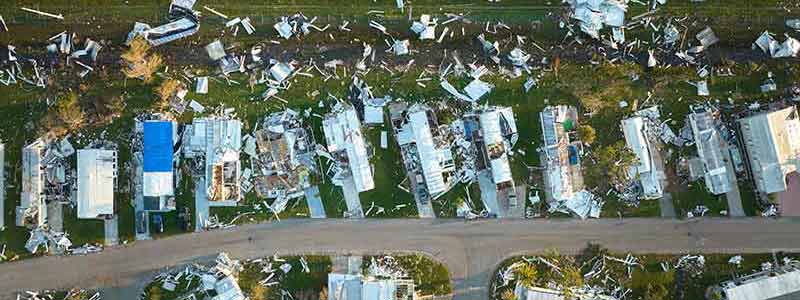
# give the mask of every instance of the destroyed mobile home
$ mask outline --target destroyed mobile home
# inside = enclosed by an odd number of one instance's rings
[[[484,107],[465,114],[462,119],[463,137],[466,142],[471,143],[472,149],[477,155],[467,155],[475,158],[470,161],[474,164],[475,173],[481,192],[481,199],[489,216],[500,217],[522,217],[525,204],[523,199],[518,199],[516,187],[511,172],[510,157],[513,153],[512,149],[518,139],[515,117],[510,107]]]
[[[410,189],[417,203],[420,217],[435,218],[431,201],[436,199],[452,188],[457,182],[454,173],[456,169],[450,142],[446,138],[447,130],[443,132],[437,121],[435,113],[431,108],[421,104],[414,104],[410,106],[404,102],[396,102],[389,105],[390,119],[398,145],[400,146],[403,163],[407,173]]]
[[[330,113],[324,119],[322,125],[326,143],[325,151],[320,151],[319,154],[331,161],[329,168],[326,173],[330,175],[332,183],[343,188],[348,208],[347,215],[358,217],[363,217],[364,213],[361,207],[358,193],[374,189],[373,168],[369,160],[372,155],[372,150],[362,132],[361,123],[356,110],[352,105],[342,102],[337,102]]]
[[[241,186],[241,170],[240,151],[242,147],[241,122],[229,115],[222,114],[217,116],[203,117],[194,119],[191,125],[187,123],[183,137],[183,155],[192,165],[192,175],[198,183],[198,188],[203,188],[210,206],[235,206],[243,197]]]
[[[545,170],[544,180],[547,193],[546,198],[551,211],[559,211],[573,214],[581,218],[593,217],[598,219],[603,203],[594,195],[585,189],[581,165],[581,159],[583,148],[582,143],[576,139],[578,135],[575,131],[578,125],[578,114],[576,108],[571,106],[560,105],[546,107],[544,111],[540,112],[540,120],[542,128],[544,144],[540,150],[542,157],[541,161]]]
[[[310,129],[305,126],[298,112],[288,109],[287,110],[270,114],[260,124],[260,128],[254,132],[254,137],[246,136],[244,152],[250,156],[252,168],[256,172],[253,176],[255,191],[259,198],[276,199],[271,207],[272,211],[278,213],[282,211],[288,201],[304,196],[304,191],[312,186],[312,176],[317,173],[317,165],[316,146]],[[249,173],[248,168],[244,173]]]

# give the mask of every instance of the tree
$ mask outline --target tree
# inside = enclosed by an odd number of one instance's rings
[[[270,292],[270,289],[260,284],[255,284],[257,285],[252,286],[249,295],[249,299],[252,300],[267,300]]]
[[[516,277],[518,283],[526,287],[534,287],[539,277],[538,274],[538,270],[535,264],[525,263],[519,268],[515,269],[515,273]]]
[[[327,287],[323,287],[321,291],[319,293],[319,300],[328,300],[328,291]]]
[[[154,93],[159,97],[160,102],[156,103],[159,109],[164,109],[168,106],[170,101],[178,92],[180,90],[184,88],[183,84],[179,81],[174,79],[165,79],[159,86],[154,89]]]
[[[151,300],[162,300],[163,296],[162,291],[159,286],[155,285],[151,285],[147,290],[147,295],[144,299]]]
[[[580,140],[584,143],[590,145],[594,143],[596,139],[596,132],[594,128],[588,125],[580,125],[577,129],[577,133]]]
[[[162,66],[162,58],[157,54],[152,54],[148,55],[148,53],[151,48],[150,44],[141,36],[137,36],[130,44],[128,49],[120,56],[127,65],[127,68],[123,69],[123,73],[129,78],[141,78],[147,83],[151,82],[153,78],[153,74]]]
[[[647,291],[644,296],[644,300],[667,300],[669,293],[668,289],[663,285],[659,283],[649,283],[647,286]]]
[[[585,169],[587,173],[590,184],[604,188],[609,184],[615,187],[626,184],[629,179],[628,172],[629,168],[637,161],[635,154],[629,149],[628,149],[623,141],[619,141],[611,145],[595,150],[592,155],[595,161],[593,165]]]
[[[572,297],[572,290],[583,285],[583,276],[579,268],[573,264],[575,262],[570,262],[561,265],[561,273],[562,275],[559,284],[561,287],[564,294],[568,299]]]
[[[85,122],[85,115],[79,103],[77,94],[73,92],[74,93],[69,93],[61,98],[57,103],[56,112],[58,116],[67,128],[67,129],[72,130],[80,128]]]
[[[501,300],[517,300],[517,297],[515,293],[514,294],[514,290],[509,288],[510,289],[505,289],[501,294]]]

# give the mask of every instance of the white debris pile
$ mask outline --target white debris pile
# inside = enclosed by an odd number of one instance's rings
[[[704,272],[705,264],[705,257],[702,255],[687,255],[680,257],[673,267],[677,269],[687,273],[689,276],[694,277],[698,276]]]
[[[581,30],[582,31],[595,39],[600,39],[600,31],[605,27],[620,28],[625,25],[625,14],[628,10],[627,1],[609,0],[588,1],[580,0],[566,0],[572,9],[571,18],[576,20]]]
[[[323,27],[319,27],[314,24],[318,17],[314,17],[310,19],[301,13],[298,13],[294,15],[281,17],[280,21],[274,24],[273,27],[277,32],[279,36],[285,39],[288,39],[294,36],[309,35],[312,29],[317,31],[322,32],[328,29],[330,25],[328,24]]]
[[[467,102],[474,103],[488,94],[493,90],[495,86],[487,82],[481,80],[480,78],[486,74],[491,73],[487,67],[470,64],[469,67],[471,71],[468,75],[473,80],[464,87],[463,91],[459,90],[448,81],[445,77],[449,74],[449,70],[444,72],[441,76],[440,86],[452,96],[459,100]],[[457,60],[456,58],[456,63],[461,63]]]
[[[281,285],[285,278],[293,272],[311,273],[311,271],[307,259],[302,256],[295,260],[294,258],[290,259],[281,257],[276,254],[270,257],[256,259],[250,260],[245,263],[248,265],[253,265],[266,277],[257,283],[263,286],[280,289],[282,294],[288,293]]]
[[[239,300],[245,300],[246,298],[243,293],[238,284],[238,275],[243,269],[242,264],[237,260],[231,259],[228,254],[223,252],[218,255],[213,265],[209,266],[205,266],[197,264],[193,264],[181,267],[177,270],[166,272],[156,275],[153,282],[158,283],[162,290],[173,292],[180,290],[186,291],[176,299],[203,299],[207,294],[212,293],[218,295],[212,299]],[[199,286],[193,289],[189,289],[192,284],[199,282]]]
[[[800,41],[788,35],[785,36],[785,40],[781,43],[776,40],[772,34],[765,30],[753,44],[753,49],[761,49],[764,53],[769,55],[773,58],[777,58],[796,57],[800,51]]]
[[[402,268],[399,264],[395,257],[391,256],[381,256],[377,257],[371,257],[371,259],[367,271],[367,275],[377,278],[382,278],[399,279],[408,277],[407,271]]]
[[[548,211],[551,213],[557,212],[575,215],[581,219],[585,219],[589,217],[594,218],[599,218],[604,202],[597,196],[586,190],[582,190],[577,192],[571,197],[567,199],[550,203]]]
[[[422,40],[435,39],[435,33],[438,22],[438,18],[432,18],[430,15],[424,14],[420,16],[419,21],[414,21],[410,29],[413,32],[418,35],[419,39]]]

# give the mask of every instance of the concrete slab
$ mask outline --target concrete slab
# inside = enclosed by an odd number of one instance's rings
[[[659,200],[660,214],[662,218],[674,218],[677,216],[672,199],[671,194],[666,191],[669,184],[664,168],[664,164],[661,151],[661,143],[655,142],[651,142],[651,149],[656,149],[656,151],[652,151],[652,159],[656,169],[664,194]]]
[[[209,219],[210,213],[210,207],[205,186],[205,178],[198,178],[195,182],[195,223],[195,232],[199,232],[204,230],[204,226],[205,222]]]
[[[478,180],[481,196],[481,200],[483,204],[485,209],[489,212],[490,215],[496,216],[501,218],[505,216],[505,211],[501,211],[497,199],[497,192],[495,184],[492,182],[489,171],[485,170],[478,173]]]
[[[118,229],[118,217],[119,216],[115,215],[111,218],[104,220],[104,229],[105,233],[104,238],[104,246],[115,246],[119,244]]]
[[[411,181],[410,182],[411,189],[418,209],[418,213],[420,218],[436,218],[436,216],[430,199],[424,199],[420,197],[419,193],[415,192],[416,190],[416,180],[413,175],[407,178]]]
[[[800,175],[796,172],[788,175],[786,179],[787,181],[787,190],[778,194],[780,212],[781,216],[800,216]]]
[[[63,225],[63,204],[55,202],[47,203],[48,224],[51,230],[58,232],[64,232]]]
[[[732,188],[727,194],[726,192],[726,197],[728,204],[728,216],[733,217],[746,217],[745,213],[743,209],[738,183],[734,166],[733,166],[731,154],[728,150],[727,145],[723,145],[723,153],[725,153],[726,168],[726,172],[729,178]]]
[[[152,238],[149,227],[149,215],[144,210],[143,183],[142,184],[143,176],[143,163],[142,152],[134,153],[132,161],[134,171],[133,184],[135,229],[135,240],[151,240]],[[140,233],[137,227],[141,227],[144,231]]]
[[[348,217],[353,218],[364,218],[364,215],[359,195],[355,186],[355,183],[352,177],[347,177],[349,178],[345,179],[342,188],[348,211],[347,210]]]
[[[312,186],[304,190],[305,194],[306,201],[309,208],[310,216],[312,218],[326,218],[326,216],[320,195],[319,186]]]

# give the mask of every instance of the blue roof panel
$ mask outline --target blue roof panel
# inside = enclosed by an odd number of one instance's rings
[[[173,162],[172,164],[173,154],[172,134],[173,136],[172,122],[166,121],[149,121],[144,123],[144,151],[143,155],[144,165],[144,172],[172,172]]]

